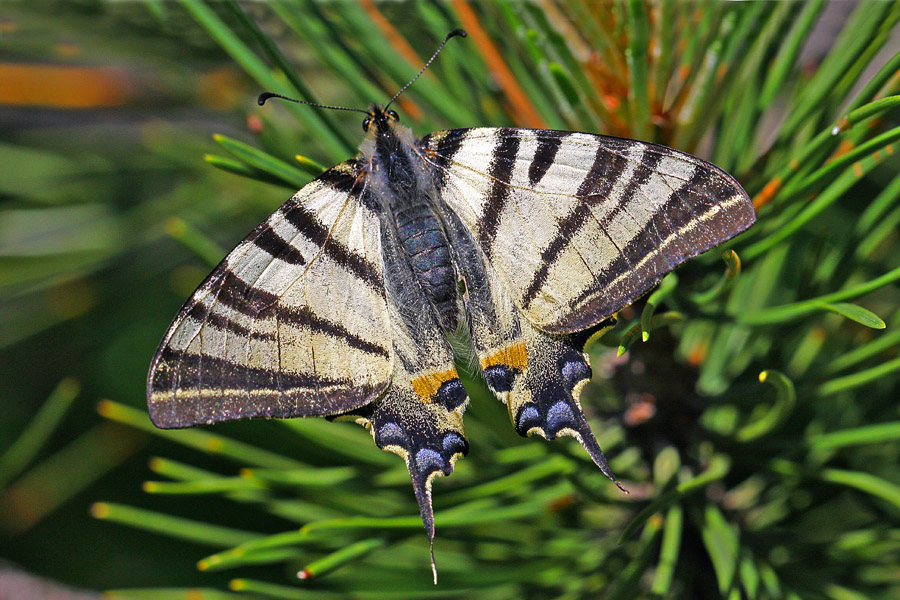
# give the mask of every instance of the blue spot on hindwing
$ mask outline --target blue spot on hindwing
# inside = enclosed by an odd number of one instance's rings
[[[443,382],[435,394],[435,399],[448,410],[454,410],[463,404],[467,397],[467,393],[461,382],[457,377]]]
[[[560,370],[562,377],[567,389],[571,390],[580,381],[591,378],[591,369],[579,356],[579,359],[564,358],[560,360]]]
[[[418,471],[424,475],[428,474],[435,471],[446,471],[445,466],[446,462],[440,453],[434,450],[427,448],[422,448],[415,454],[415,462]]]
[[[442,446],[444,453],[449,456],[458,453],[466,454],[468,451],[468,444],[464,438],[455,432],[448,432],[443,436]]]
[[[526,405],[520,410],[516,425],[516,429],[519,434],[523,436],[527,435],[528,430],[534,427],[542,425],[540,413],[534,405]]]
[[[500,393],[511,391],[515,377],[517,373],[518,369],[513,369],[504,365],[494,365],[484,369],[484,375],[490,389],[495,392]]]
[[[551,406],[548,412],[546,420],[547,424],[546,432],[548,436],[554,436],[562,429],[567,427],[572,428],[575,426],[575,417],[572,409],[569,404],[564,401],[560,401]]]
[[[406,434],[398,424],[394,422],[388,422],[378,428],[376,432],[376,442],[379,447],[391,445],[397,445],[405,448],[408,442]]]

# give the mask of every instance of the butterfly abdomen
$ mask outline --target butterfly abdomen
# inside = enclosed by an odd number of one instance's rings
[[[361,148],[364,159],[369,163],[369,184],[385,209],[389,212],[413,275],[436,316],[440,328],[445,331],[454,331],[458,323],[457,279],[449,242],[441,221],[432,207],[431,199],[437,197],[432,174],[414,147],[414,138],[411,131],[399,125],[383,113],[377,111],[373,120],[374,128],[368,141]]]
[[[426,296],[436,311],[442,329],[451,331],[456,329],[458,308],[456,291],[457,287],[455,269],[452,259],[448,240],[440,222],[430,206],[424,203],[411,205],[397,210],[395,215],[398,232],[413,271]]]

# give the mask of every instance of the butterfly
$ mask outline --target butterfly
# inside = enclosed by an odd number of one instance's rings
[[[365,137],[358,156],[329,169],[299,191],[233,249],[184,305],[166,334],[151,364],[147,387],[150,418],[160,428],[180,428],[235,419],[322,416],[356,421],[370,429],[377,446],[404,458],[433,553],[434,527],[431,491],[433,477],[452,473],[455,461],[469,451],[462,424],[469,397],[460,380],[448,336],[466,328],[488,388],[506,407],[519,435],[575,436],[603,473],[616,481],[582,412],[579,397],[591,374],[584,343],[611,324],[615,313],[645,293],[677,265],[737,235],[755,222],[756,214],[748,195],[734,178],[708,162],[660,145],[580,132],[514,128],[468,128],[434,132],[418,140],[387,103],[365,111]],[[466,33],[455,29],[443,42]]]

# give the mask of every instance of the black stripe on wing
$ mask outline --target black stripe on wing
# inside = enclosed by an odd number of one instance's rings
[[[285,219],[298,230],[298,233],[320,247],[322,252],[339,265],[354,274],[373,288],[378,289],[383,288],[383,279],[377,268],[365,257],[349,249],[343,244],[331,237],[329,229],[319,222],[315,215],[299,205],[295,205],[284,213]]]
[[[470,128],[457,129],[432,133],[422,138],[417,144],[421,151],[428,152],[430,159],[437,168],[436,180],[442,185],[447,174],[446,169],[451,163],[453,158],[460,148]]]
[[[651,289],[663,276],[685,261],[702,253],[741,233],[755,222],[756,214],[748,195],[734,179],[709,163],[698,163],[692,177],[683,187],[671,194],[665,205],[655,212],[646,225],[622,248],[622,252],[605,268],[603,276],[584,289],[570,304],[577,312],[562,326],[545,328],[554,333],[572,332],[588,327],[628,305]]]
[[[187,314],[187,318],[199,323],[206,323],[220,330],[256,340],[274,341],[278,337],[273,333],[255,330],[247,327],[222,314],[212,312],[208,306],[202,302],[195,304]]]
[[[262,417],[275,418],[287,418],[301,416],[320,416],[337,414],[348,411],[345,398],[347,389],[352,387],[360,397],[375,397],[384,386],[365,385],[361,386],[343,378],[329,378],[317,374],[295,373],[243,365],[217,357],[180,352],[167,347],[158,355],[148,393],[151,400],[148,404],[151,419],[156,426],[164,429],[181,428],[227,420]],[[186,392],[198,390],[196,394]]]
[[[285,262],[280,269],[296,269],[298,278],[318,256],[329,258],[384,297],[383,279],[378,268],[362,256],[331,236],[329,227],[303,205],[317,194],[335,194],[335,201],[361,204],[363,176],[356,160],[343,163],[317,177],[318,187],[296,195],[246,237],[236,249],[218,265],[179,312],[151,364],[147,382],[148,404],[154,423],[163,428],[175,428],[241,418],[334,415],[363,406],[378,396],[389,383],[392,354],[387,348],[352,331],[349,326],[314,314],[307,306],[283,307],[277,294],[259,287],[260,254]],[[378,359],[377,365],[357,379],[348,377],[361,372],[348,362],[347,377],[342,377],[343,369],[333,363],[326,369],[298,372],[282,368],[278,357],[270,367],[250,364],[253,352],[274,348],[279,352],[278,322],[317,332]],[[208,352],[202,343],[192,342],[206,327],[219,332],[230,348],[246,347],[247,356],[238,361]],[[356,205],[352,210],[368,210]],[[301,236],[310,242],[300,243]],[[378,380],[383,369],[383,381]]]
[[[297,307],[290,307],[276,306],[274,313],[280,323],[294,324],[329,336],[342,341],[350,347],[372,354],[380,355],[386,358],[390,358],[390,352],[386,347],[364,339],[348,330],[344,326],[317,315],[307,306]]]
[[[284,261],[293,265],[304,265],[306,261],[301,252],[297,249],[287,240],[283,238],[270,227],[264,229],[251,241],[255,246],[265,252],[270,256]]]
[[[541,137],[538,141],[538,146],[528,170],[528,178],[530,186],[537,186],[549,170],[554,163],[556,155],[562,145],[564,139],[568,134],[565,132],[552,132],[548,131],[548,133],[559,133],[559,135],[548,135]]]
[[[210,280],[216,301],[230,309],[252,318],[256,318],[264,310],[275,304],[279,300],[276,295],[248,284],[228,269],[227,265],[223,264],[217,268],[215,284]]]
[[[487,174],[490,180],[490,188],[481,219],[478,240],[489,256],[493,248],[493,243],[508,199],[512,193],[512,189],[509,184],[513,171],[510,167],[515,161],[520,145],[520,138],[514,134],[515,130],[501,129],[497,133],[498,141],[493,148],[491,161]]]
[[[579,187],[577,195],[584,198],[584,202],[576,204],[570,213],[556,223],[558,230],[556,235],[548,245],[541,251],[540,267],[533,275],[523,297],[523,304],[527,305],[537,296],[539,291],[546,281],[552,267],[573,238],[584,225],[592,214],[591,207],[608,198],[617,180],[621,177],[628,165],[628,160],[619,154],[610,158],[606,152],[598,148],[594,164]],[[603,228],[622,209],[621,205],[612,210],[601,225]]]

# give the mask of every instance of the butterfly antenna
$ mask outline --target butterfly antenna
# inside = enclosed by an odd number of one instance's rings
[[[467,34],[465,30],[458,28],[448,33],[437,49],[416,76],[398,91],[385,106],[383,110],[385,110],[408,88],[427,70],[430,65],[436,58],[443,48],[452,37],[467,37]]]
[[[283,95],[270,92],[264,92],[259,95],[257,102],[262,107],[269,98],[276,98],[320,108],[358,112],[365,114],[370,114],[366,110],[354,108],[328,105],[294,99]]]

